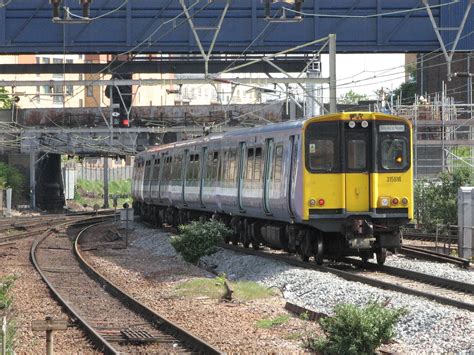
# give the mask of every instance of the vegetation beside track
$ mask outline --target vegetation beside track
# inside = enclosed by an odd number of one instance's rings
[[[197,278],[186,281],[178,285],[175,291],[177,295],[189,297],[208,297],[214,299],[222,299],[226,292],[224,283],[225,281],[225,276],[219,276],[215,278]],[[278,295],[274,289],[269,289],[255,282],[249,281],[238,281],[234,282],[226,281],[233,287],[233,298],[240,301],[248,301],[263,298],[274,297],[272,296]]]
[[[102,207],[104,197],[103,190],[104,186],[102,181],[93,181],[78,179],[76,183],[76,187],[74,201],[82,205],[93,206],[97,204]],[[110,200],[114,195],[118,195],[118,206],[121,207],[126,202],[131,205],[131,179],[124,180],[110,181],[109,184],[109,192]],[[110,205],[112,205],[112,201],[110,201]]]
[[[449,225],[458,225],[457,206],[457,196],[459,188],[463,186],[469,186],[472,182],[472,175],[470,169],[462,168],[457,168],[453,173],[445,172],[441,173],[436,180],[432,180],[428,181],[423,179],[416,182],[414,191],[415,205],[415,217],[418,224],[422,225],[425,232],[436,232],[436,224]]]
[[[214,253],[217,249],[217,245],[227,237],[229,237],[234,233],[223,224],[223,223],[216,220],[210,220],[203,223],[202,222],[194,221],[186,225],[180,225],[179,228],[180,234],[171,238],[171,243],[178,253],[179,252],[185,260],[192,263],[196,263],[201,257]]]
[[[285,323],[290,319],[290,315],[281,315],[276,317],[268,319],[264,319],[257,321],[257,324],[256,324],[258,328],[269,329],[275,326],[277,326]]]
[[[22,173],[16,168],[0,161],[0,188],[12,188],[12,204],[15,205],[20,203],[23,199],[23,195],[26,190],[25,179]]]
[[[13,300],[9,292],[14,284],[16,277],[12,275],[0,277],[0,314],[5,314],[7,317],[7,325],[6,346],[7,354],[14,354],[14,338],[16,330],[15,321],[8,316],[10,307],[11,307]],[[2,346],[2,339],[0,336],[0,349]]]
[[[341,304],[335,307],[335,315],[332,317],[321,318],[319,322],[326,335],[324,338],[309,338],[306,342],[306,346],[312,350],[320,351],[325,354],[373,354],[378,347],[389,342],[395,335],[394,327],[401,317],[407,313],[407,309],[390,309],[381,303],[373,302],[369,302],[366,306],[360,307],[350,304]]]

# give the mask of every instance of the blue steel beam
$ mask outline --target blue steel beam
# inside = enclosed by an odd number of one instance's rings
[[[337,33],[337,52],[430,52],[438,49],[439,45],[426,10],[373,17],[384,13],[422,8],[422,0],[305,0],[302,11],[306,13],[339,16],[353,16],[345,18],[338,17],[304,16],[302,22],[274,22],[269,24],[265,19],[262,0],[233,0],[216,43],[214,53],[241,53],[252,43],[246,53],[272,53],[326,36],[330,33]],[[35,53],[124,53],[135,47],[134,53],[200,53],[178,0],[131,0],[118,11],[87,24],[56,24],[52,22],[52,9],[48,0],[15,0],[0,8],[0,54]],[[225,0],[200,0],[199,4],[193,8],[194,20],[197,26],[215,26],[225,4]],[[462,0],[457,3],[433,9],[433,14],[440,27],[455,27],[459,25],[468,0]],[[92,18],[114,10],[122,4],[124,0],[93,0],[91,7]],[[462,35],[469,34],[460,41],[457,50],[466,51],[474,50],[474,14],[471,14]],[[69,7],[72,13],[83,14],[77,0],[63,0],[62,4]],[[281,14],[281,6],[291,6],[284,3],[274,3],[272,7],[272,16]],[[202,41],[204,46],[209,46],[213,33],[203,34]],[[448,3],[452,0],[430,0],[430,5],[434,6]],[[317,48],[307,47],[298,52],[309,53]],[[452,34],[445,30],[445,42],[449,42]],[[287,11],[287,17],[294,17],[293,13]],[[190,5],[199,0],[187,0]],[[180,15],[174,22],[168,20]]]

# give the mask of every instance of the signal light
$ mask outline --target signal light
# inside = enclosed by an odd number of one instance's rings
[[[318,200],[318,202],[319,206],[323,206],[325,204],[325,200],[321,198],[321,199]]]

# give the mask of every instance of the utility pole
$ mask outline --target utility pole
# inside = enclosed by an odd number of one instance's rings
[[[109,187],[108,189],[109,176],[108,159],[109,159],[106,155],[104,158],[103,169],[104,175],[103,173],[104,181],[104,186],[103,190],[104,194],[104,208],[109,208]]]
[[[329,87],[330,113],[337,113],[337,104],[336,75],[336,34],[329,34],[329,82],[330,80]]]
[[[36,155],[34,150],[31,150],[29,156],[30,181],[30,208],[35,210],[36,206],[36,176],[35,172],[36,162]]]

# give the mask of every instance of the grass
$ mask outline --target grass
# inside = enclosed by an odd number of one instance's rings
[[[12,299],[9,292],[16,278],[16,277],[11,275],[9,276],[5,276],[0,279],[0,312],[2,312],[10,307],[12,303]],[[7,327],[7,331],[6,344],[7,354],[14,354],[14,338],[16,331],[16,326],[14,320],[8,319]],[[0,346],[1,344],[1,337],[0,339]]]
[[[93,206],[96,204],[102,207],[103,203],[103,188],[104,186],[102,181],[93,181],[78,179],[76,183],[76,188],[74,200],[81,205]],[[109,184],[109,204],[112,208],[113,204],[112,195],[118,195],[118,207],[121,208],[126,201],[131,206],[131,179],[124,180],[110,181]]]
[[[275,326],[281,325],[285,323],[290,319],[290,315],[282,315],[274,318],[268,319],[263,319],[256,322],[257,327],[260,328],[265,329],[269,329]]]
[[[15,276],[9,275],[11,276],[7,276],[0,278],[0,311],[6,309],[11,305],[12,301],[12,300],[9,294],[9,291],[13,285],[13,284],[15,280]]]
[[[220,299],[225,294],[224,279],[223,277],[218,277],[214,278],[197,278],[189,280],[177,286],[175,290],[176,294],[180,296],[191,297],[208,297],[214,299]],[[238,300],[244,301],[248,301],[261,298],[266,298],[275,296],[276,294],[274,290],[266,288],[254,282],[248,281],[244,281],[230,282],[228,281],[233,289],[234,290],[233,297]]]

